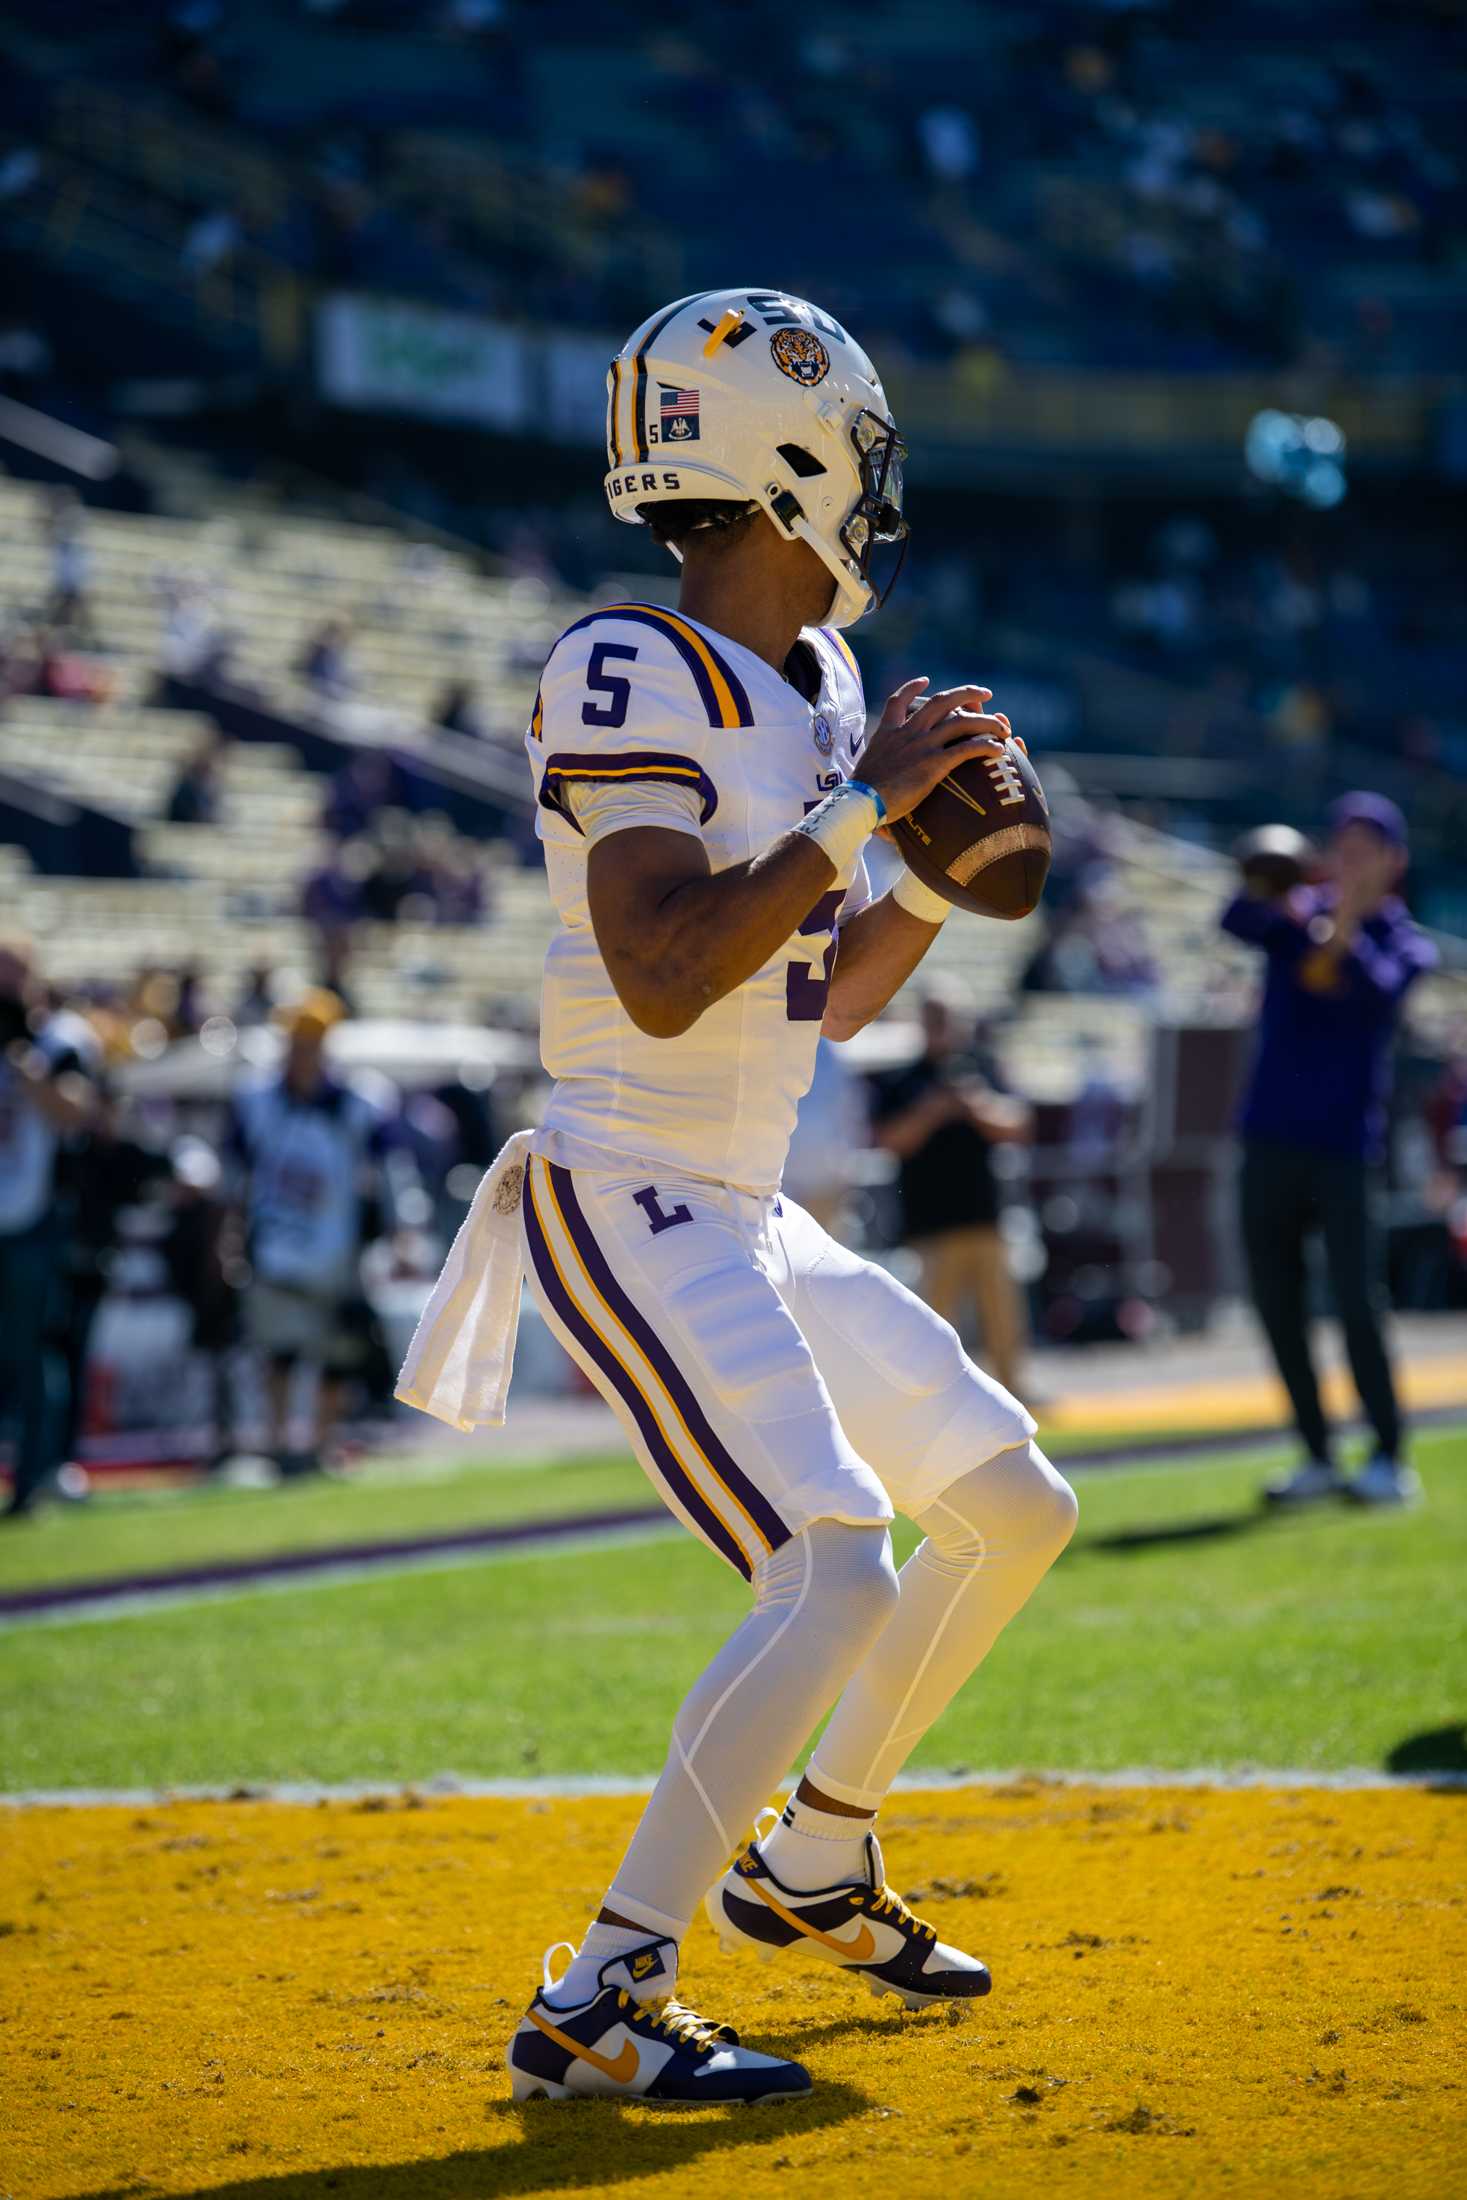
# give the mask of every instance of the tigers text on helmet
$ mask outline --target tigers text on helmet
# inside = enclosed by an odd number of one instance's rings
[[[826,623],[844,628],[884,601],[900,569],[909,530],[902,514],[904,450],[873,365],[840,325],[807,302],[777,291],[736,288],[695,294],[659,311],[640,326],[612,361],[608,377],[606,494],[616,518],[641,524],[643,505],[676,500],[718,500],[764,510],[783,535],[809,542],[833,575],[834,598]],[[872,575],[872,558],[878,544],[892,546],[892,566],[882,585]]]

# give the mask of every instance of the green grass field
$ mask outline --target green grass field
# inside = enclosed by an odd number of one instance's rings
[[[564,1549],[537,1548],[335,1583],[293,1584],[108,1618],[64,1619],[6,1628],[0,1783],[6,1789],[298,1779],[398,1783],[449,1771],[471,1777],[645,1773],[657,1767],[678,1696],[745,1607],[742,1585],[688,1537],[660,1532]],[[1259,1515],[1256,1490],[1271,1461],[1222,1453],[1204,1463],[1083,1475],[1081,1530],[1065,1558],[923,1746],[921,1768],[1461,1767],[1467,1636],[1467,1430],[1421,1435],[1415,1450],[1430,1496],[1421,1513],[1382,1517],[1336,1509],[1278,1521]],[[8,1537],[0,1554],[0,1586],[194,1563],[201,1557],[434,1532],[435,1528],[638,1503],[647,1489],[630,1461],[583,1461],[544,1468],[472,1470],[433,1480],[102,1502]]]
[[[101,1496],[87,1507],[44,1509],[18,1532],[0,1534],[0,1592],[64,1582],[81,1582],[359,1543],[368,1544],[517,1522],[642,1506],[655,1511],[659,1502],[633,1458],[623,1453],[522,1464],[443,1463],[422,1473],[395,1457],[338,1481],[305,1480],[271,1489],[184,1486],[177,1489]],[[1057,1459],[1117,1441],[1077,1428],[1045,1438],[1048,1453]]]

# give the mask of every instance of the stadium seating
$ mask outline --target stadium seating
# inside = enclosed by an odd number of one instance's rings
[[[222,749],[220,825],[175,825],[162,821],[171,785],[209,728],[201,715],[147,703],[167,634],[168,607],[183,586],[197,589],[233,637],[230,670],[291,715],[327,709],[292,669],[308,632],[326,616],[352,617],[360,702],[347,707],[355,733],[432,747],[425,721],[433,697],[457,679],[477,684],[494,746],[515,765],[540,661],[554,635],[585,606],[533,582],[485,578],[467,556],[415,543],[400,531],[228,506],[206,521],[89,512],[90,604],[114,692],[104,705],[19,697],[0,718],[0,766],[33,783],[94,800],[136,821],[143,878],[78,880],[30,875],[8,851],[7,902],[45,947],[48,971],[61,984],[121,983],[145,963],[196,967],[211,999],[225,1006],[258,963],[303,975],[312,965],[312,936],[299,915],[300,888],[316,852],[322,783],[288,747],[234,741]],[[982,1016],[1006,1019],[1005,1049],[1035,1099],[1062,1099],[1097,1065],[1132,1092],[1144,1077],[1145,1034],[1156,1017],[1179,1023],[1237,1022],[1251,996],[1250,957],[1217,936],[1215,918],[1232,876],[1225,859],[1128,820],[1108,822],[1111,921],[1147,946],[1155,977],[1129,997],[1037,992],[1015,994],[1044,924],[948,926],[924,973],[957,983]],[[360,925],[355,929],[352,983],[362,1014],[478,1020],[493,1001],[532,1021],[551,916],[541,874],[506,862],[496,869],[489,926]],[[42,498],[31,487],[0,481],[0,625],[34,614],[49,587]],[[1467,982],[1450,972],[1418,990],[1417,1025],[1442,1037],[1467,1006]]]
[[[230,636],[230,676],[280,703],[300,705],[311,695],[293,669],[313,630],[328,618],[344,616],[353,621],[352,657],[361,695],[387,720],[421,729],[442,690],[461,680],[479,686],[489,726],[517,744],[529,715],[538,666],[558,630],[559,610],[533,580],[485,584],[464,557],[407,542],[398,531],[301,519],[277,521],[248,504],[208,522],[92,512],[85,528],[93,572],[88,591],[120,694],[139,701],[163,659],[168,604],[183,597],[211,627]],[[0,620],[37,613],[51,585],[40,494],[31,488],[0,482]]]
[[[531,24],[497,12],[469,35],[424,9],[253,7],[170,56],[146,10],[128,25],[97,3],[72,8],[63,45],[41,0],[24,0],[7,43],[44,120],[48,173],[20,219],[32,248],[87,268],[91,281],[156,293],[165,311],[193,220],[228,208],[243,234],[206,307],[216,345],[279,347],[280,289],[329,281],[594,326],[617,323],[628,288],[669,296],[705,281],[708,262],[751,267],[778,234],[786,280],[805,285],[829,262],[829,194],[860,210],[862,248],[833,301],[884,342],[919,356],[949,357],[995,333],[1016,361],[1176,367],[1305,357],[1322,340],[1371,367],[1451,367],[1459,356],[1450,265],[1465,211],[1451,155],[1460,82],[1448,9],[1376,9],[1359,0],[1201,10],[1184,6],[1004,12],[919,4],[792,19],[772,4],[704,13],[627,38],[609,30],[604,10],[564,0]],[[659,179],[676,173],[680,220],[659,203]],[[943,302],[957,290],[977,300],[979,322]],[[727,190],[727,145],[737,138],[740,188]]]

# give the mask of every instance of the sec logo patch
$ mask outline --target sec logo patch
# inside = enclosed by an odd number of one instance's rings
[[[816,335],[804,328],[786,327],[776,331],[770,338],[771,353],[777,366],[788,376],[806,387],[817,386],[830,371],[830,357],[824,345]]]

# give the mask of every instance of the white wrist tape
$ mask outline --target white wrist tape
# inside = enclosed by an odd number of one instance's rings
[[[928,924],[941,925],[951,913],[953,905],[924,884],[909,868],[904,867],[891,893],[895,903],[909,914]]]
[[[881,811],[876,797],[861,785],[847,782],[833,791],[810,812],[795,830],[816,842],[840,875],[852,866],[869,837],[881,820]]]

